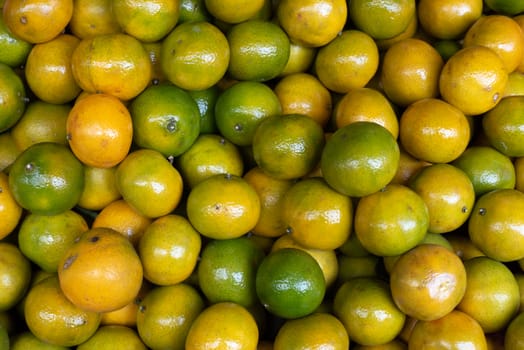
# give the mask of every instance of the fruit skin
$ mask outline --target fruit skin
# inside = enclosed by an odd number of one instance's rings
[[[0,133],[1,133],[7,130],[17,123],[17,122],[22,116],[25,109],[25,101],[26,93],[24,85],[21,78],[19,77],[11,67],[6,64],[0,62]]]

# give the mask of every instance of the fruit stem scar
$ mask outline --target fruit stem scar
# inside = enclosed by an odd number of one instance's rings
[[[65,270],[69,268],[71,266],[78,256],[79,255],[76,254],[69,256],[65,261],[63,265],[63,269]]]
[[[94,236],[90,238],[89,241],[93,243],[97,242],[100,238],[98,236]]]
[[[479,215],[484,216],[487,212],[488,211],[484,208],[480,208],[479,211]]]
[[[27,24],[28,21],[26,16],[21,16],[20,19],[20,23],[25,24]]]

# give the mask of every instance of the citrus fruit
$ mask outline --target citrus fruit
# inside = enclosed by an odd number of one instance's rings
[[[304,317],[299,319],[287,320],[279,329],[275,337],[273,348],[275,350],[289,350],[309,348],[320,348],[324,347],[334,350],[347,350],[349,347],[349,338],[344,326],[339,319],[331,314],[319,312]]]
[[[162,41],[156,41],[154,42],[142,42],[143,46],[148,54],[152,68],[152,72],[151,81],[148,86],[154,85],[158,85],[161,83],[167,82],[167,79],[162,68],[160,60],[162,45]]]
[[[432,44],[433,46],[441,56],[444,61],[446,61],[458,51],[462,48],[461,44],[457,41],[452,39],[442,39],[437,41]]]
[[[15,334],[10,340],[12,346],[8,349],[15,350],[33,349],[38,350],[65,350],[69,349],[68,347],[50,344],[38,338],[32,333],[28,330]]]
[[[10,131],[0,133],[0,170],[6,173],[9,173],[10,166],[12,165],[18,156],[22,152],[17,146],[12,136]]]
[[[286,227],[286,232],[298,243],[307,248],[330,250],[340,247],[347,239],[351,232],[353,224],[353,206],[350,198],[334,190],[321,178],[307,178],[294,184],[283,194],[281,215]]]
[[[521,243],[524,239],[524,236],[519,228],[522,223],[523,217],[519,214],[522,207],[524,210],[524,193],[514,189],[500,189],[486,193],[478,198],[476,202],[468,222],[468,230],[471,241],[483,252],[489,257],[504,262],[518,260],[524,258],[524,249]]]
[[[376,123],[363,121],[349,124],[339,129],[328,139],[322,152],[320,164],[323,176],[327,183],[336,190],[348,196],[361,197],[376,192],[388,184],[394,177],[398,166],[400,154],[398,145],[392,134],[388,130]]]
[[[32,48],[32,44],[24,40],[19,38],[12,33],[7,27],[4,21],[3,16],[0,16],[0,62],[9,66],[13,67],[17,67],[23,64],[26,60],[28,55]]]
[[[147,349],[135,330],[126,326],[110,325],[108,326],[100,326],[97,330],[87,341],[77,346],[76,350],[102,350],[106,349],[123,350],[145,350]]]
[[[122,100],[129,100],[135,97],[147,87],[151,80],[152,72],[152,66],[149,55],[139,40],[127,34],[121,33],[111,33],[82,39],[73,52],[71,59],[72,71],[76,81],[83,90],[90,93],[103,93],[112,95]]]
[[[93,228],[84,233],[66,250],[59,263],[58,270],[58,276],[63,294],[77,307],[99,313],[119,309],[134,300],[142,284],[143,270],[140,260],[133,246],[128,239],[118,232],[109,228]]]
[[[457,255],[441,245],[433,244],[421,244],[401,255],[394,265],[390,274],[390,285],[392,296],[399,309],[407,315],[423,321],[429,321],[438,319],[448,314],[458,305],[465,293],[466,287],[466,271],[463,263]]]
[[[213,86],[207,89],[201,90],[188,90],[189,95],[194,99],[199,109],[200,115],[200,134],[206,134],[214,133],[217,131],[215,119],[215,108],[216,102],[220,93],[220,90],[217,85],[213,85]]]
[[[46,215],[54,215],[73,208],[77,203],[83,190],[84,182],[84,167],[66,146],[49,142],[44,142],[33,145],[25,150],[16,160],[11,167],[9,178],[9,185],[16,201],[24,208],[35,214]]]
[[[282,112],[281,104],[277,95],[269,86],[263,83],[254,81],[242,81],[232,85],[221,93],[218,97],[215,106],[215,120],[217,128],[221,135],[234,144],[240,146],[247,146],[251,145],[255,131],[261,121],[270,116],[280,116]]]
[[[31,279],[31,263],[23,254],[17,246],[13,244],[4,242],[0,242],[0,277],[1,275],[0,284],[3,292],[0,298],[0,310],[4,311],[12,308],[23,298],[29,286]]]
[[[342,284],[336,292],[333,302],[333,309],[335,314],[344,325],[351,340],[362,345],[379,345],[391,341],[397,337],[404,325],[406,316],[395,304],[390,292],[388,283],[373,277],[358,277]]]
[[[4,63],[0,63],[0,100],[2,101],[0,105],[0,132],[4,132],[16,124],[23,114],[26,106],[26,92],[24,84],[22,80],[11,67]]]
[[[193,322],[188,332],[185,344],[186,349],[195,349],[221,348],[256,349],[258,343],[259,335],[257,324],[251,313],[245,308],[238,304],[230,302],[222,302],[207,307],[199,314]]]
[[[419,22],[417,16],[413,16],[405,30],[399,34],[390,38],[384,39],[376,39],[375,41],[379,50],[383,51],[387,50],[394,44],[398,42],[406,39],[415,37],[419,32]]]
[[[140,240],[138,247],[138,251],[144,270],[144,277],[151,282],[157,285],[166,285],[175,284],[183,281],[190,276],[197,264],[201,246],[201,238],[198,232],[194,229],[186,218],[178,215],[167,215],[156,219],[146,228]]]
[[[81,39],[92,37],[99,35],[118,33],[122,31],[111,9],[113,2],[110,0],[76,0],[74,3],[74,10],[69,24],[69,28],[72,34]]]
[[[200,114],[197,104],[189,94],[177,86],[169,84],[154,85],[147,88],[132,101],[129,108],[133,123],[133,139],[138,147],[152,149],[160,152],[167,157],[176,157],[183,153],[191,146],[198,136],[200,131]]]
[[[505,335],[505,339],[504,343],[505,345],[505,349],[510,350],[517,350],[524,345],[523,328],[524,330],[524,312],[521,312],[511,321],[506,330]]]
[[[255,280],[257,269],[265,254],[260,246],[258,246],[251,240],[245,236],[242,237],[222,240],[213,240],[206,244],[202,251],[198,266],[198,279],[200,288],[210,303],[227,302],[225,301],[233,302],[248,308],[253,305],[258,301],[255,288]]]
[[[104,168],[85,166],[84,171],[85,179],[83,192],[77,204],[80,208],[97,211],[101,210],[114,201],[115,201],[121,197],[116,185],[116,167]]]
[[[505,93],[504,91],[503,97],[520,96],[524,95],[524,74],[517,70],[509,73]],[[524,20],[524,16],[523,17]]]
[[[178,206],[182,196],[183,186],[182,177],[178,171],[160,152],[149,149],[139,149],[129,153],[123,161],[118,166],[116,172],[116,182],[123,199],[143,215],[150,218],[154,218],[169,214]]]
[[[228,67],[230,60],[230,53],[228,40],[224,34],[214,25],[209,22],[201,21],[197,22],[189,22],[183,23],[175,27],[162,42],[160,57],[161,66],[164,73],[168,80],[181,88],[188,90],[201,90],[209,88],[217,83],[224,75]]]
[[[121,308],[112,311],[102,312],[101,317],[100,325],[120,325],[130,327],[136,329],[137,321],[137,316],[139,308],[140,303],[144,298],[154,287],[154,286],[144,279],[137,295],[134,300],[127,304]]]
[[[508,15],[517,15],[520,13],[524,12],[524,4],[523,4],[509,0],[485,0],[485,5],[490,9],[496,12]]]
[[[227,38],[230,48],[230,59],[229,66],[227,70],[231,77],[238,80],[267,81],[276,77],[283,71],[289,58],[290,50],[290,42],[288,37],[282,28],[278,25],[270,21],[254,20],[249,20],[244,22],[236,24],[227,32]]]
[[[308,253],[300,249],[292,248],[285,248],[274,251],[265,256],[259,266],[256,276],[256,290],[259,300],[270,313],[286,319],[294,319],[309,315],[319,307],[324,297],[326,290],[324,275],[317,261]]]
[[[307,72],[312,65],[314,61],[317,50],[317,48],[304,46],[291,41],[290,44],[290,52],[288,61],[282,72],[281,71],[280,76],[285,76],[291,74],[298,73]]]
[[[156,287],[149,291],[140,303],[137,315],[137,330],[143,342],[149,347],[153,349],[157,349],[168,348],[176,350],[180,350],[184,349],[185,341],[190,328],[195,319],[205,307],[204,301],[198,291],[190,285],[182,283],[172,285]]]
[[[348,10],[346,1],[336,0],[328,0],[316,1],[310,0],[298,2],[290,0],[278,1],[276,9],[276,15],[280,24],[290,38],[292,42],[309,47],[320,47],[325,45],[334,39],[344,27],[348,16]]]
[[[255,16],[260,11],[261,11],[264,5],[264,0],[248,1],[250,0],[230,0],[226,1],[220,0],[204,0],[205,7],[209,14],[221,21],[228,23],[238,23],[243,22]]]
[[[57,272],[59,262],[65,252],[82,233],[88,230],[88,225],[85,219],[79,214],[71,210],[68,210],[55,215],[44,215],[30,214],[24,217],[19,229],[18,238],[19,247],[23,254],[43,270],[49,272]]]
[[[257,128],[254,135],[252,147],[253,156],[256,163],[264,172],[278,179],[295,179],[304,176],[313,170],[318,164],[325,141],[322,127],[310,117],[300,114],[288,114],[284,115],[268,117],[261,122]]]
[[[179,18],[178,23],[202,21],[209,21],[211,18],[211,16],[205,5],[205,0],[180,0],[180,7]]]
[[[186,203],[187,216],[190,222],[200,234],[208,238],[221,239],[236,238],[242,236],[252,230],[258,221],[260,214],[260,200],[257,193],[251,185],[240,176],[228,174],[216,174],[202,181],[192,188],[188,196]]]
[[[482,256],[486,256],[470,239],[468,235],[464,235],[461,231],[453,233],[447,234],[446,236],[453,249],[458,256],[464,261],[475,257]]]
[[[319,80],[330,90],[337,93],[345,93],[354,88],[366,86],[378,70],[379,62],[379,53],[378,48],[372,37],[362,31],[351,29],[344,31],[326,45],[319,49],[314,62],[314,69]]]
[[[430,165],[431,163],[417,159],[410,154],[401,146],[399,147],[400,151],[399,165],[397,171],[391,183],[395,183],[404,185],[408,184],[409,179],[420,170],[424,167]]]
[[[8,176],[4,172],[0,172],[0,213],[2,217],[3,224],[0,228],[0,240],[9,235],[17,227],[22,216],[23,211],[21,206],[17,203],[9,186],[9,180]]]
[[[452,161],[459,157],[464,151],[470,142],[471,130],[468,120],[462,111],[451,104],[443,100],[435,98],[427,98],[415,102],[408,106],[403,112],[400,117],[399,124],[399,139],[402,146],[406,151],[416,158],[422,160],[433,163],[447,163]]]

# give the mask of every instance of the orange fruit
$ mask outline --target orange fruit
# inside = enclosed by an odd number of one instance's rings
[[[518,260],[524,258],[524,247],[522,242],[524,238],[519,228],[522,223],[523,218],[519,215],[521,208],[524,209],[524,193],[514,189],[501,189],[489,192],[479,197],[476,202],[470,218],[468,222],[468,230],[471,241],[483,252],[489,257],[504,262]]]
[[[192,349],[227,348],[248,349],[255,350],[258,344],[259,334],[256,321],[250,312],[245,308],[237,304],[229,302],[223,302],[209,306],[202,311],[193,322],[188,332],[185,344],[185,349]]]
[[[229,66],[227,70],[231,77],[238,80],[267,81],[276,77],[284,70],[290,55],[290,42],[288,37],[282,28],[278,25],[270,21],[254,20],[250,20],[234,25],[227,33],[227,38],[230,48],[230,59]]]
[[[205,7],[209,14],[221,21],[228,23],[238,23],[243,22],[255,16],[260,11],[261,11],[264,5],[264,0],[249,1],[247,0],[231,0],[227,1],[215,0],[204,0]]]
[[[323,176],[327,183],[336,190],[348,196],[361,197],[376,192],[388,184],[394,177],[398,167],[400,153],[398,145],[392,134],[387,129],[376,123],[363,121],[351,123],[339,129],[328,139],[322,152],[320,164]]]
[[[34,45],[25,62],[25,76],[29,87],[34,94],[42,101],[55,104],[63,104],[71,101],[80,93],[81,89],[74,78],[71,66],[71,58],[73,52],[80,41],[77,37],[69,34],[62,34],[49,41]]]
[[[281,216],[287,227],[286,232],[298,243],[307,248],[330,250],[338,248],[349,238],[353,225],[353,206],[350,198],[334,190],[321,178],[308,178],[294,184],[283,194]]]
[[[337,101],[334,109],[333,118],[338,129],[353,122],[362,121],[374,122],[389,130],[395,139],[398,137],[399,129],[399,125],[396,113],[391,103],[383,93],[375,89],[366,87],[358,87],[351,90],[345,94]]]
[[[123,199],[144,216],[151,218],[156,218],[171,213],[179,204],[182,196],[183,184],[181,175],[163,155],[157,151],[146,149],[138,149],[128,154],[124,160],[118,166],[116,172],[116,182]]]
[[[241,81],[224,90],[218,97],[215,106],[215,120],[217,128],[221,135],[234,144],[240,146],[247,146],[251,145],[255,131],[259,124],[266,118],[272,116],[280,116],[282,112],[281,104],[277,95],[269,86],[263,83],[254,81]]]
[[[229,174],[216,174],[198,183],[189,193],[186,203],[187,216],[190,222],[200,234],[206,237],[216,239],[221,239],[236,238],[244,235],[254,228],[260,216],[260,200],[257,193],[253,187],[241,177]]]
[[[145,298],[140,302],[137,317],[137,330],[140,337],[147,346],[153,349],[158,349],[167,348],[175,350],[183,350],[187,335],[191,326],[196,318],[205,307],[204,301],[198,291],[190,285],[182,283],[172,285],[156,287],[146,294]]]
[[[453,231],[462,226],[467,220],[472,212],[475,201],[475,192],[474,187],[468,175],[459,168],[447,163],[440,163],[427,166],[423,168],[409,180],[409,186],[420,196],[427,206],[429,214],[429,224],[428,231],[434,233],[445,233]]]
[[[143,270],[139,257],[129,240],[121,234],[112,229],[106,228],[92,228],[84,233],[67,249],[59,263],[58,276],[63,293],[73,304],[82,309],[97,312],[106,312],[121,308],[133,301],[137,295],[142,284]]]
[[[2,103],[0,106],[0,132],[3,132],[7,130],[17,123],[24,113],[26,105],[26,92],[24,84],[20,76],[9,66],[3,63],[0,63],[0,98],[2,99]]]
[[[188,92],[190,96],[194,99],[199,109],[200,115],[200,134],[206,134],[214,133],[217,131],[215,119],[215,107],[217,99],[220,94],[220,90],[218,85],[214,85],[208,89],[200,90],[189,90]]]
[[[180,0],[159,0],[137,1],[127,1],[117,0],[112,2],[112,10],[114,18],[124,32],[134,37],[142,42],[153,42],[161,40],[174,28],[177,23],[180,9]]]
[[[0,62],[9,66],[13,67],[17,67],[22,65],[26,60],[28,55],[32,48],[32,44],[24,40],[17,37],[8,29],[2,16],[0,16]]]
[[[129,108],[133,124],[133,140],[138,147],[152,149],[160,152],[167,157],[176,157],[183,153],[191,146],[198,136],[200,131],[200,114],[197,104],[189,94],[177,86],[169,84],[154,85],[147,88],[132,101]]]
[[[108,326],[100,326],[97,330],[87,341],[77,346],[77,350],[97,350],[112,349],[116,350],[120,349],[122,350],[126,349],[127,350],[131,349],[136,350],[145,350],[147,349],[135,330],[126,326],[110,325]]]
[[[328,348],[334,350],[345,350],[349,349],[349,338],[344,326],[338,318],[328,313],[318,312],[299,319],[287,320],[284,323],[279,329],[275,337],[273,350],[288,350],[310,348]]]
[[[222,240],[213,240],[206,244],[202,251],[198,266],[198,280],[200,288],[209,302],[213,304],[226,301],[233,302],[248,308],[253,305],[258,301],[255,287],[255,280],[258,266],[264,257],[264,251],[251,240],[245,236],[242,237]]]
[[[394,265],[390,274],[390,285],[392,296],[397,306],[408,316],[425,321],[436,320],[448,314],[458,305],[465,293],[466,287],[466,273],[464,265],[459,257],[447,248],[436,244],[421,244],[401,255]]]
[[[478,115],[486,112],[494,107],[500,102],[506,86],[508,78],[508,74],[503,61],[496,52],[484,46],[473,46],[462,48],[446,61],[442,69],[439,79],[439,90],[443,100],[449,103],[462,111],[465,115]]]
[[[416,38],[408,38],[392,44],[385,53],[381,63],[380,80],[383,89],[388,98],[394,103],[400,106],[407,106],[416,101],[426,98],[435,98],[439,96],[439,78],[444,62],[440,54],[434,47],[424,40]]]
[[[9,186],[17,202],[24,208],[35,214],[48,215],[54,215],[73,208],[78,202],[83,190],[84,182],[84,167],[66,146],[49,142],[42,142],[34,145],[24,150],[12,165],[9,176]]]
[[[2,277],[0,280],[0,286],[3,292],[0,298],[0,310],[4,311],[10,309],[20,302],[25,295],[29,286],[31,279],[31,263],[23,254],[17,246],[13,244],[5,242],[0,242],[0,276]]]
[[[100,211],[112,202],[120,198],[121,196],[116,185],[116,167],[104,168],[85,166],[84,171],[85,178],[84,183],[84,190],[77,204],[81,208],[96,211]]]
[[[67,138],[72,151],[79,160],[86,165],[94,167],[114,167],[123,160],[129,152],[133,137],[132,120],[129,112],[124,104],[116,97],[106,94],[91,94],[76,102],[69,113],[66,126]]]
[[[314,61],[317,50],[317,48],[304,46],[291,41],[290,44],[290,52],[288,62],[279,76],[283,76],[296,73],[303,73],[307,72],[312,65]]]
[[[391,183],[395,183],[399,184],[406,185],[411,177],[424,167],[430,165],[431,163],[417,159],[410,154],[400,145],[400,152],[399,165],[396,173]]]
[[[270,253],[263,259],[258,268],[256,276],[256,292],[261,304],[272,314],[287,319],[293,319],[306,316],[314,312],[320,305],[324,297],[326,290],[324,275],[318,263],[309,253],[297,248],[283,248]]]
[[[413,16],[405,30],[399,34],[390,38],[384,39],[376,39],[375,41],[379,50],[384,51],[390,48],[394,44],[400,41],[410,38],[415,37],[419,32],[419,21],[417,16]]]
[[[74,10],[69,24],[69,28],[72,34],[81,39],[92,37],[99,35],[118,33],[122,31],[115,17],[112,12],[112,6],[113,2],[110,0],[75,0],[74,5]]]
[[[23,213],[22,207],[17,203],[9,186],[9,180],[8,175],[3,172],[0,172],[0,215],[2,218],[2,224],[0,227],[0,240],[7,236],[12,232],[13,232],[18,225]]]
[[[29,291],[25,300],[24,315],[26,323],[31,333],[41,340],[47,343],[59,346],[68,347],[74,347],[88,340],[97,331],[100,321],[100,316],[97,312],[84,310],[74,304],[65,296],[60,287],[58,277],[55,275],[45,279],[33,286]]]
[[[367,85],[378,70],[379,62],[379,55],[378,48],[372,37],[362,31],[356,30],[345,30],[339,35],[327,44],[319,49],[315,59],[314,66],[315,71],[318,78],[329,90],[338,93],[345,93],[357,87],[363,87]]]
[[[180,7],[179,18],[178,23],[203,21],[208,21],[212,18],[205,5],[205,0],[180,0]]]
[[[349,4],[349,16],[354,25],[359,29],[365,32],[375,39],[386,39],[391,38],[403,32],[408,26],[413,17],[416,16],[416,8],[414,0],[389,0],[378,2],[363,0],[352,0]]]
[[[420,0],[417,5],[417,13],[421,28],[431,36],[438,39],[455,39],[462,38],[471,25],[483,14],[483,0]]]
[[[253,140],[252,149],[254,159],[257,165],[265,172],[269,175],[278,179],[295,179],[304,176],[312,171],[318,164],[325,141],[322,127],[310,117],[300,114],[285,114],[287,115],[269,117],[263,120],[256,129]]]
[[[5,23],[12,33],[23,40],[32,43],[40,43],[48,41],[54,38],[64,31],[72,17],[73,11],[73,0],[54,0],[50,1],[32,0],[28,1],[18,0],[5,1],[3,8],[3,18]]]
[[[457,309],[466,313],[477,321],[483,329],[485,333],[492,333],[503,330],[518,313],[520,305],[520,293],[519,286],[515,277],[509,268],[503,263],[492,259],[488,257],[478,257],[464,261],[467,277],[467,283],[465,295],[457,307]]]
[[[152,290],[153,286],[144,279],[142,285],[135,299],[123,307],[115,310],[101,313],[101,318],[100,325],[120,325],[130,327],[136,329],[137,321],[137,316],[139,308],[139,305],[146,295]]]
[[[169,285],[178,283],[187,279],[195,269],[201,248],[201,238],[198,232],[194,229],[186,218],[178,215],[167,215],[156,219],[146,228],[140,240],[138,247],[138,251],[144,270],[144,277],[151,282],[157,285]]]
[[[389,289],[388,283],[373,277],[359,277],[346,282],[340,286],[336,292],[333,303],[334,312],[344,325],[351,340],[362,345],[379,345],[394,340],[403,328],[406,316],[395,304]]]
[[[517,350],[521,348],[524,344],[523,329],[524,331],[524,312],[521,312],[514,318],[508,326],[505,333],[505,339],[504,343],[505,345],[505,349],[510,350]]]
[[[484,350],[488,349],[485,335],[481,327],[473,318],[458,310],[453,310],[441,318],[433,320],[424,320],[416,322],[408,342],[408,347],[414,349],[419,349],[425,346],[430,346],[436,348],[448,347],[449,348],[456,348],[465,347],[475,349]]]
[[[278,1],[276,9],[276,15],[280,24],[290,38],[292,42],[309,47],[320,47],[326,45],[336,37],[343,28],[348,18],[348,10],[346,1],[336,0],[326,0],[316,1],[310,0],[298,2],[290,0]]]
[[[238,147],[218,134],[200,134],[187,151],[180,155],[176,160],[176,167],[180,172],[185,184],[190,188],[195,187],[198,183],[211,176],[219,174],[229,174],[237,176],[242,176],[244,171],[244,165],[242,156]]]
[[[58,269],[59,262],[65,252],[83,232],[88,231],[88,225],[85,219],[79,214],[71,210],[69,210],[58,214],[49,216],[45,215],[30,214],[24,217],[19,229],[18,240],[19,247],[24,255],[43,270],[47,272],[56,272]]]
[[[189,22],[183,23],[175,27],[162,42],[160,61],[163,72],[169,81],[183,89],[190,90],[203,90],[209,88],[217,83],[224,75],[228,67],[230,60],[230,53],[228,40],[224,34],[214,25],[208,22],[200,21],[198,22]]]
[[[399,139],[402,146],[406,151],[416,158],[425,161],[433,163],[447,163],[453,161],[461,155],[469,144],[471,133],[470,126],[468,120],[462,111],[451,104],[443,100],[434,98],[429,98],[417,101],[408,106],[403,112],[400,117],[399,124]]]
[[[140,41],[129,35],[121,33],[98,35],[82,39],[75,49],[71,57],[73,74],[79,86],[85,91],[91,93],[102,93],[112,95],[122,100],[129,100],[135,97],[147,87],[151,80],[152,74],[152,66],[148,53]]]
[[[10,131],[0,133],[0,170],[6,173],[9,173],[9,169],[12,164],[16,159],[21,152],[21,151],[17,146],[12,136]]]
[[[66,350],[69,348],[57,345],[53,345],[37,338],[35,335],[28,330],[22,332],[18,333],[11,338],[11,350],[22,350],[26,349],[45,350]]]

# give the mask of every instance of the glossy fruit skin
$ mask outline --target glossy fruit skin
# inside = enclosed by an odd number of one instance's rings
[[[500,152],[509,157],[517,157],[524,156],[524,148],[523,144],[524,140],[520,127],[524,119],[524,96],[515,96],[502,99],[499,104],[485,114],[482,120],[482,127],[490,144]]]
[[[3,293],[0,304],[0,311],[5,311],[10,309],[16,305],[24,296],[28,289],[31,277],[31,266],[30,262],[22,253],[18,247],[10,243],[0,242],[0,286],[4,292]]]
[[[17,122],[22,116],[25,110],[25,101],[26,93],[24,85],[21,79],[9,65],[0,62],[0,99],[2,102],[0,106],[0,133],[7,130],[17,123]]]

